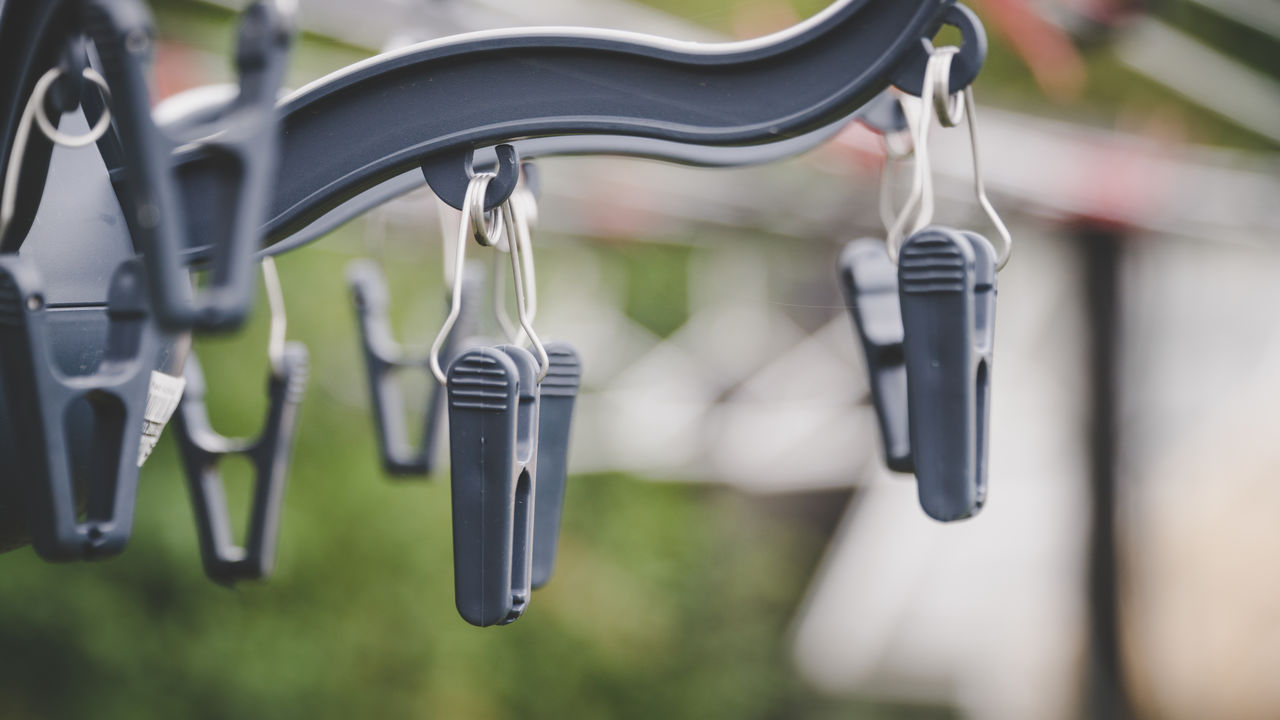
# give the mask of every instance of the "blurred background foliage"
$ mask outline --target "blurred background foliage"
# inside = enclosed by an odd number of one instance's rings
[[[507,628],[480,630],[463,623],[452,607],[448,481],[391,482],[378,469],[344,271],[347,261],[369,253],[357,222],[316,246],[280,259],[291,338],[306,341],[312,356],[312,380],[303,410],[275,578],[227,590],[208,583],[201,571],[189,506],[172,438],[164,439],[142,474],[134,541],[125,555],[101,564],[49,566],[27,549],[0,557],[0,718],[335,718],[339,717],[542,718],[603,717],[634,718],[941,718],[948,710],[822,698],[801,683],[788,664],[787,626],[849,496],[845,492],[762,498],[714,487],[657,483],[626,475],[571,477],[557,578],[534,598],[527,617]],[[1084,50],[1088,81],[1077,101],[1065,106],[1045,99],[1019,56],[993,31],[991,53],[980,82],[980,100],[1041,114],[1110,125],[1136,108],[1174,108],[1193,140],[1249,148],[1271,147],[1270,142],[1188,103],[1116,62],[1105,46]],[[684,322],[686,248],[657,245],[607,245],[586,239],[540,250],[539,261],[554,266],[556,253],[597,253],[608,258],[626,288],[626,313],[660,335]],[[196,344],[209,379],[211,416],[224,434],[252,434],[264,407],[266,317],[262,302],[249,330],[233,338],[203,339]],[[425,342],[434,332],[440,311],[439,274],[438,245],[391,233],[394,262],[385,262],[401,336]],[[221,8],[187,2],[154,3],[162,36],[228,60],[204,71],[210,81],[230,78],[231,15]],[[362,49],[305,34],[296,45],[291,81],[294,86],[369,55]],[[646,0],[648,4],[721,30],[733,26],[725,0]],[[229,475],[233,516],[242,518],[249,494],[244,467]],[[1254,54],[1247,29],[1213,24],[1203,31],[1244,37],[1242,52]],[[1185,3],[1169,3],[1163,12],[1192,25],[1200,22]],[[828,4],[823,0],[796,1],[793,14],[801,18]]]
[[[289,302],[289,335],[311,347],[313,374],[302,415],[275,578],[226,590],[204,579],[173,439],[165,438],[143,472],[134,539],[127,553],[101,564],[49,566],[25,549],[5,556],[0,608],[0,717],[11,719],[93,716],[102,718],[593,717],[942,717],[932,709],[875,707],[821,699],[802,686],[786,665],[787,624],[844,502],[843,494],[786,500],[756,498],[721,489],[602,475],[571,478],[556,579],[535,596],[529,615],[507,628],[482,630],[466,625],[453,609],[447,476],[428,482],[389,482],[378,470],[369,414],[348,399],[365,394],[343,268],[367,249],[351,227],[307,251],[282,257],[279,266]],[[244,335],[196,343],[208,379],[211,416],[222,433],[252,434],[264,408],[266,319],[261,307]],[[437,246],[415,239],[391,240],[397,262],[386,266],[394,295],[414,302],[396,303],[406,336],[427,337],[434,325],[403,323],[407,316],[439,318],[438,288],[422,288],[421,277],[438,277]],[[638,246],[625,251],[631,311],[657,327],[679,324],[661,287],[673,265],[670,248]],[[241,519],[248,503],[247,474],[233,464],[227,475],[232,513]],[[605,252],[582,246],[558,252]]]

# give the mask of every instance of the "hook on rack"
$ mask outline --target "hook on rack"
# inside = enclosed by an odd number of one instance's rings
[[[473,166],[474,150],[466,149],[442,153],[431,157],[421,163],[421,169],[428,184],[441,200],[456,210],[464,210],[468,185],[475,174]],[[502,144],[495,148],[496,159],[495,177],[491,178],[484,192],[483,208],[485,212],[497,209],[510,197],[520,180],[521,169],[517,151],[512,145]]]
[[[963,4],[955,3],[947,6],[941,17],[940,25],[953,27],[960,31],[962,40],[959,51],[952,60],[948,95],[960,92],[971,85],[977,77],[986,58],[988,45],[985,29],[977,15]],[[919,39],[919,45],[900,64],[892,81],[893,85],[905,92],[918,97],[924,90],[927,64],[934,51],[932,40],[928,37]]]

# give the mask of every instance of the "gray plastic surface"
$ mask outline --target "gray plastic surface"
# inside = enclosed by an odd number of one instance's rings
[[[428,476],[434,467],[444,395],[430,368],[427,354],[412,355],[394,338],[387,311],[390,300],[384,277],[376,262],[362,258],[347,265],[347,278],[356,312],[382,466],[387,473],[395,477]],[[463,300],[454,328],[440,353],[441,365],[447,367],[465,338],[471,335],[475,325],[474,309],[479,299],[482,279],[474,267],[466,267],[461,280]],[[431,389],[422,412],[422,434],[416,446],[410,444],[405,421],[404,394],[396,377],[397,371],[412,370],[425,374],[429,379]]]
[[[537,383],[538,361],[527,351],[512,345],[467,350],[457,357],[448,370],[448,404],[451,456],[455,599],[458,611],[468,623],[479,626],[511,623],[525,613],[530,597],[538,434],[539,395]]]
[[[282,506],[297,427],[298,412],[308,377],[308,352],[301,343],[287,343],[279,376],[272,374],[268,381],[268,413],[256,439],[231,439],[216,432],[211,425],[204,400],[206,387],[200,364],[194,353],[188,356],[184,373],[186,384],[184,395],[173,420],[174,435],[178,443],[193,507],[203,564],[207,575],[216,582],[225,584],[268,577],[273,569]],[[244,546],[238,545],[234,540],[219,463],[230,454],[244,456],[253,468],[253,495]]]
[[[83,0],[84,31],[92,38],[111,92],[111,112],[125,167],[121,192],[135,242],[148,268],[155,316],[163,326],[182,329],[229,330],[240,326],[250,309],[254,292],[253,267],[276,178],[281,130],[275,103],[287,62],[290,24],[273,2],[255,2],[241,15],[236,56],[240,92],[212,121],[200,126],[158,128],[152,116],[150,86],[146,71],[153,44],[153,27],[147,7],[138,0]],[[210,241],[212,264],[207,283],[194,291],[186,275],[184,254],[193,234]]]
[[[903,350],[904,331],[899,302],[897,268],[889,257],[883,239],[863,238],[848,244],[840,256],[840,284],[864,353],[872,402],[877,416],[886,463],[890,469],[900,472],[911,472],[913,467],[909,425],[907,374]]]
[[[580,385],[581,363],[577,352],[566,343],[555,342],[544,345],[551,363],[548,374],[539,384],[540,405],[538,417],[538,459],[536,484],[532,588],[540,588],[548,582],[554,570],[567,478],[569,443],[573,409]]]
[[[901,247],[898,272],[908,390],[910,436],[920,501],[927,514],[941,522],[962,519],[975,514],[985,501],[991,359],[994,334],[996,260],[991,245],[980,236],[934,226],[915,233]]]
[[[47,308],[40,274],[31,263],[15,255],[0,256],[0,370],[4,378],[5,429],[12,434],[10,471],[15,475],[25,500],[27,524],[35,550],[46,560],[93,559],[121,552],[131,533],[138,475],[137,458],[151,373],[162,339],[150,314],[144,270],[136,260],[125,261],[116,270],[107,299],[105,339],[96,333],[97,342],[80,345],[97,352],[70,357],[56,352],[50,337],[57,333],[58,316],[79,316],[70,327],[80,333],[100,326],[102,310]],[[76,488],[82,488],[85,520],[81,521]]]

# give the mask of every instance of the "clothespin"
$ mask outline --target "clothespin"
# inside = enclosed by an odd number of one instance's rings
[[[96,47],[111,94],[111,109],[123,153],[126,209],[132,234],[147,266],[155,312],[160,323],[169,328],[219,330],[237,328],[247,314],[252,302],[252,267],[273,193],[281,132],[276,110],[277,96],[285,73],[293,28],[292,3],[258,0],[241,15],[236,54],[239,93],[218,111],[181,126],[159,127],[153,118],[145,62],[152,49],[153,31],[147,12],[135,3],[94,1],[85,3],[86,25]],[[191,248],[207,249],[212,260],[207,285],[193,291],[187,267]]]
[[[900,472],[911,472],[913,468],[908,415],[908,388],[903,346],[904,329],[899,302],[897,270],[888,254],[883,240],[864,238],[850,243],[840,256],[840,284],[864,353],[872,402],[878,420],[886,462],[890,469]]]
[[[538,361],[523,348],[507,345],[494,348],[475,348],[462,353],[450,366],[447,383],[450,430],[456,606],[465,620],[479,626],[510,623],[521,616],[528,607],[532,576],[535,488],[537,469],[539,397],[537,379]]]
[[[899,293],[904,334],[903,345],[908,389],[908,408],[912,454],[921,505],[930,516],[943,522],[970,517],[985,501],[990,382],[996,290],[996,254],[989,242],[975,233],[965,233],[934,226],[913,234],[902,246],[898,266]]]
[[[429,357],[414,357],[395,339],[387,316],[388,294],[385,280],[376,263],[369,260],[358,260],[348,265],[347,276],[356,309],[382,464],[387,473],[398,476],[429,475],[433,469],[444,397],[441,385],[433,381],[423,412],[422,435],[416,448],[410,445],[404,420],[403,394],[396,380],[396,371],[415,369],[430,373]],[[440,352],[448,363],[456,354],[457,338],[469,336],[474,325],[473,302],[478,297],[481,279],[473,272],[464,272],[456,282],[461,282],[461,301],[457,323],[460,330],[450,335],[450,339]]]
[[[268,382],[268,412],[258,437],[251,439],[230,439],[216,432],[210,424],[204,399],[206,388],[201,366],[193,352],[188,357],[184,371],[186,389],[173,422],[192,502],[205,572],[213,581],[229,585],[240,580],[266,578],[273,570],[282,504],[297,427],[298,410],[306,387],[308,372],[308,351],[300,342],[284,343],[283,303],[271,258],[263,260],[272,315],[272,338],[268,352],[272,370]],[[239,546],[234,541],[219,463],[230,454],[248,458],[254,471],[253,496],[245,545]]]
[[[17,255],[0,255],[0,356],[9,431],[13,433],[14,474],[25,498],[29,528],[36,551],[47,560],[95,559],[119,553],[130,538],[138,477],[138,457],[151,374],[163,342],[150,311],[145,273],[136,259],[123,262],[114,273],[106,301],[107,331],[99,356],[82,358],[82,367],[67,367],[56,360],[53,342],[61,331],[85,331],[73,317],[60,317],[46,308],[41,278],[35,267]],[[90,433],[72,435],[72,428],[91,428]]]
[[[890,468],[916,473],[920,502],[929,516],[946,522],[973,515],[985,501],[991,358],[994,335],[995,275],[1009,257],[1013,239],[986,196],[979,159],[976,113],[971,86],[953,94],[950,89],[950,68],[957,48],[931,49],[922,81],[922,111],[910,128],[910,150],[896,150],[886,137],[886,151],[891,161],[915,155],[912,189],[903,207],[895,213],[889,198],[888,174],[883,175],[880,208],[888,235],[883,247],[878,241],[858,241],[847,247],[841,259],[841,283],[866,355],[872,393]],[[933,115],[947,128],[967,120],[973,157],[974,193],[1002,240],[1000,253],[982,236],[929,225],[934,209],[928,142]]]
[[[484,245],[508,248],[520,326],[534,352],[512,345],[467,350],[452,363],[446,378],[440,369],[439,356],[460,311],[461,287],[455,284],[451,312],[432,347],[430,359],[433,372],[447,386],[451,452],[456,600],[459,611],[468,622],[483,626],[512,622],[526,610],[530,589],[547,581],[553,568],[563,491],[569,425],[581,367],[571,347],[545,347],[532,327],[532,264],[527,219],[514,197],[504,200],[496,217],[487,218],[483,202],[491,175],[475,175],[468,183],[454,256],[455,276],[462,272],[468,236]],[[538,489],[538,462],[544,446],[552,459],[552,486],[547,494]],[[540,399],[543,382],[552,401],[544,417]],[[546,442],[539,438],[542,426],[549,432]],[[536,510],[545,496],[548,508]]]
[[[548,366],[546,374],[539,382],[541,400],[538,416],[538,470],[536,486],[532,587],[542,588],[549,580],[554,570],[568,469],[568,447],[574,405],[580,384],[581,362],[577,353],[567,342],[545,343]],[[502,207],[504,227],[507,231],[513,278],[517,294],[518,325],[508,317],[498,272],[494,278],[494,309],[499,325],[513,342],[517,342],[522,331],[536,350],[542,344],[531,328],[536,312],[536,284],[531,239],[530,217],[536,215],[536,201],[533,194],[521,184]],[[525,164],[524,173],[530,173],[533,165]]]
[[[537,590],[548,582],[554,570],[567,479],[569,442],[573,410],[580,384],[581,362],[575,350],[567,343],[553,342],[546,345],[550,366],[547,376],[539,383],[540,405],[538,416],[538,466],[535,510],[532,587]]]

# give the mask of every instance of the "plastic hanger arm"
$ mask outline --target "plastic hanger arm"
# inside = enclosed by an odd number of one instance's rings
[[[442,155],[462,155],[476,149],[529,138],[580,134],[625,136],[704,146],[750,146],[787,140],[840,121],[892,83],[910,90],[916,67],[927,54],[928,41],[945,22],[960,25],[976,63],[956,65],[951,82],[960,89],[974,80],[984,43],[967,41],[982,34],[975,18],[951,0],[844,0],[791,29],[758,40],[723,44],[688,43],[625,32],[579,29],[489,31],[428,42],[358,63],[297,91],[281,107],[284,136],[276,193],[267,224],[268,242],[282,239],[356,194]]]

